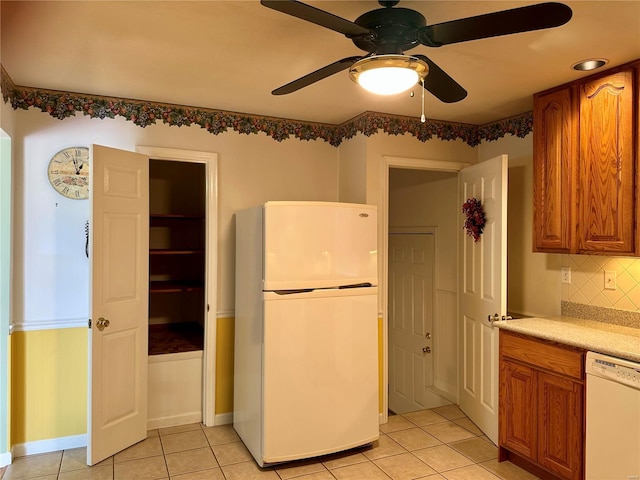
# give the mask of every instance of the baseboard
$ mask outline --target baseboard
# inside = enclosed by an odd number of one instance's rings
[[[202,412],[193,412],[192,413],[188,413],[152,419],[148,419],[147,426],[147,430],[151,430],[190,424],[195,423],[200,423],[202,420]]]
[[[217,414],[215,415],[214,420],[214,425],[218,426],[219,425],[233,424],[233,412],[228,412],[230,413]]]
[[[12,453],[13,457],[19,457],[36,454],[52,452],[81,447],[86,447],[87,443],[87,434],[82,434],[80,435],[70,436],[29,442],[13,445],[11,453]]]
[[[10,452],[3,452],[5,453],[0,453],[0,468],[11,464],[12,462],[12,456]],[[0,477],[1,479],[1,474]]]

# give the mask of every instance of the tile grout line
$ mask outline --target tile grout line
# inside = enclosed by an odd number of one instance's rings
[[[475,466],[479,467],[490,475],[497,479],[505,480],[511,476],[504,477],[483,464],[495,459],[495,457],[476,461],[463,451],[454,448],[454,445],[466,441],[479,439],[486,444],[495,448],[495,445],[482,434],[480,435],[464,426],[457,423],[456,420],[463,420],[469,417],[448,418],[443,416],[444,420],[427,424],[422,426],[403,416],[398,416],[408,423],[400,428],[389,432],[380,431],[380,436],[385,437],[399,447],[403,452],[384,456],[377,458],[371,458],[365,455],[366,459],[363,463],[373,464],[372,467],[381,472],[385,478],[393,478],[383,468],[375,462],[381,459],[390,458],[408,453],[423,464],[431,468],[436,472],[434,475],[440,475],[444,477],[444,473],[461,468]],[[416,451],[438,446],[436,445],[427,446],[410,450],[391,436],[393,433],[407,431],[407,430],[416,429],[430,435],[441,443],[439,445],[447,447],[466,459],[471,462],[468,466],[455,467],[448,470],[440,471],[415,454]],[[432,425],[444,424],[442,423],[449,423],[457,427],[471,435],[470,437],[449,441],[444,441],[424,429]],[[197,428],[191,431],[198,431],[206,438],[206,444],[209,448],[221,475],[226,480],[229,478],[222,469],[223,468],[213,450],[214,446],[205,432],[205,426],[199,423]],[[163,437],[158,430],[158,438],[160,442],[161,450],[165,467],[167,474],[167,478],[172,478],[168,465],[167,459],[167,455],[162,439]],[[65,458],[65,454],[69,454],[69,450],[62,450],[57,468],[56,479],[60,480],[62,476],[62,465]],[[278,479],[283,480],[286,478],[294,479],[299,477],[303,477],[308,474],[297,475],[294,477],[288,477],[286,473],[281,473],[274,467],[270,467],[264,471],[274,471]],[[329,473],[331,479],[335,479],[339,478],[333,472],[352,465],[346,465],[332,469],[326,466],[320,461],[325,471]],[[113,480],[117,480],[115,475],[115,455],[111,462],[111,472]],[[221,444],[229,444],[236,443],[237,439],[232,441],[225,441]],[[174,434],[185,433],[187,432],[175,432],[171,433],[167,433],[164,437]],[[246,463],[251,463],[253,459],[248,459]],[[187,450],[197,450],[197,448],[192,448]],[[2,473],[4,469],[0,469],[0,476]],[[246,462],[235,462],[238,464]]]

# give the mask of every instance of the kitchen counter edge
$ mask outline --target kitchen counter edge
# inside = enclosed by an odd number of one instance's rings
[[[528,318],[498,321],[493,323],[495,327],[522,334],[552,341],[633,361],[640,362],[640,329],[610,324],[602,322],[569,317],[558,317],[556,318]]]

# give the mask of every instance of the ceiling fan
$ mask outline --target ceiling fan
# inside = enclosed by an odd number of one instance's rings
[[[403,53],[419,45],[430,47],[439,47],[444,45],[560,26],[568,22],[572,15],[572,10],[564,4],[551,2],[538,4],[435,24],[427,26],[425,17],[415,10],[397,7],[398,0],[387,1],[379,0],[380,8],[364,13],[353,22],[296,0],[261,0],[262,5],[343,34],[367,54],[363,56],[354,56],[341,59],[271,91],[273,95],[289,94],[348,68],[352,79],[374,93],[387,94],[399,93],[407,90],[417,83],[422,82],[423,87],[444,103],[459,102],[467,96],[466,90],[425,55],[407,55]],[[409,77],[403,85],[401,79],[383,80],[379,91],[375,91],[375,86],[367,88],[366,81],[374,81],[368,78],[386,72]]]

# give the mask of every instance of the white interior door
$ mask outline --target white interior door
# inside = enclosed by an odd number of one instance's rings
[[[426,388],[433,385],[433,308],[435,239],[432,233],[397,233],[391,232],[389,236],[389,358],[389,409],[396,413],[404,413],[451,403],[436,395]]]
[[[461,203],[472,197],[481,201],[486,214],[486,225],[480,240],[476,242],[462,230],[460,262],[461,262],[460,315],[461,322],[459,331],[460,351],[459,406],[479,428],[496,444],[498,439],[498,334],[487,317],[496,313],[501,316],[506,314],[506,252],[507,186],[508,164],[507,154],[495,158],[466,168],[461,171]]]
[[[90,179],[91,225],[90,277],[91,287],[90,309],[92,325],[89,331],[89,376],[87,464],[92,465],[145,438],[147,422],[148,265],[149,199],[148,189],[149,160],[146,155],[93,145]]]

